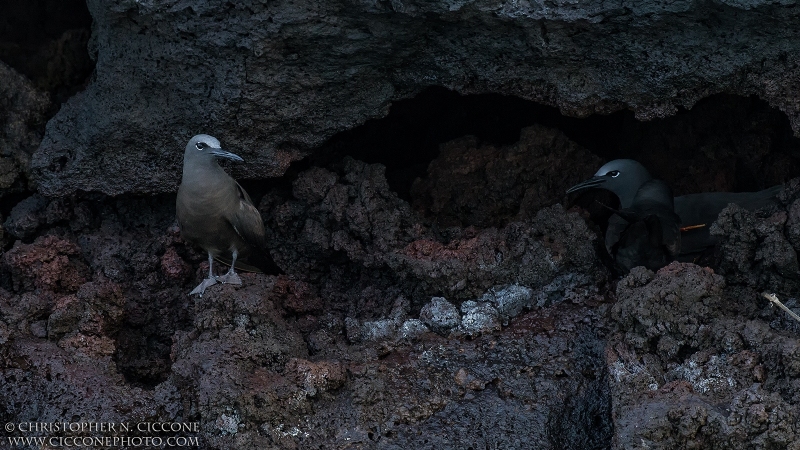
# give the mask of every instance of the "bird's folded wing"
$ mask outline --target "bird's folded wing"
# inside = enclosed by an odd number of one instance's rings
[[[631,221],[627,220],[619,215],[614,213],[609,219],[605,237],[605,243],[608,253],[613,257],[616,251],[616,247],[623,235],[630,225]]]
[[[662,223],[662,228],[663,232],[662,239],[665,246],[670,256],[674,258],[680,253],[681,247],[681,229],[679,216],[675,215],[671,220],[667,220]]]
[[[233,210],[231,216],[226,218],[243,240],[254,247],[262,250],[266,247],[265,229],[259,212],[253,204],[246,192],[237,184],[240,195],[239,207]]]
[[[714,192],[691,194],[675,197],[675,212],[679,215],[682,222],[687,225],[696,224],[706,224],[711,225],[717,218],[719,214],[728,204],[733,203],[752,211],[777,202],[776,195],[782,190],[782,184],[761,191],[733,193],[729,192]]]

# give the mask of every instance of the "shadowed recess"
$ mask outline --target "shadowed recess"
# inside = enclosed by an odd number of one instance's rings
[[[657,177],[668,181],[677,195],[706,190],[748,191],[778,184],[800,172],[800,140],[794,137],[786,115],[759,98],[722,94],[714,95],[700,101],[688,110],[682,109],[673,116],[646,122],[637,120],[632,112],[626,110],[607,115],[594,115],[584,118],[569,117],[561,114],[558,109],[515,97],[496,94],[464,95],[439,87],[430,87],[413,98],[394,102],[387,117],[367,121],[362,125],[334,136],[307,160],[309,165],[324,166],[345,155],[370,163],[380,163],[386,166],[388,183],[401,198],[410,200],[409,189],[416,178],[425,176],[429,163],[439,155],[439,145],[462,136],[471,135],[486,143],[501,146],[513,144],[519,139],[521,129],[536,123],[560,130],[570,139],[604,159],[631,158],[639,160]]]
[[[50,93],[56,106],[83,88],[94,68],[94,64],[89,55],[87,47],[91,31],[92,20],[85,1],[77,0],[11,0],[4,2],[0,16],[0,59],[31,80],[37,88]]]

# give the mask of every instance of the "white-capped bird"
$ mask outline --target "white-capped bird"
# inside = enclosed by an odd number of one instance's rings
[[[176,213],[182,236],[185,240],[202,248],[208,253],[209,267],[208,277],[189,293],[202,296],[206,289],[218,282],[236,284],[241,284],[241,280],[234,270],[236,266],[245,270],[276,274],[281,272],[266,249],[264,225],[259,212],[244,189],[218,165],[216,158],[222,158],[243,162],[242,157],[222,149],[218,140],[211,136],[203,134],[192,137],[185,149],[182,181],[177,194]],[[221,276],[213,276],[213,259],[218,259],[230,265],[229,271]],[[251,264],[242,264],[240,260],[246,258]]]

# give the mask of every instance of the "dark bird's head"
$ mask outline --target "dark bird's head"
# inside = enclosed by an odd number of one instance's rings
[[[184,164],[191,161],[201,161],[205,160],[212,161],[216,158],[222,158],[240,162],[244,161],[240,156],[222,149],[218,140],[211,135],[200,134],[191,138],[186,147],[184,157]]]
[[[570,188],[567,192],[568,194],[591,188],[600,188],[613,192],[620,200],[621,209],[630,207],[640,187],[652,178],[648,171],[639,162],[629,159],[619,159],[608,162],[597,171],[593,177]]]

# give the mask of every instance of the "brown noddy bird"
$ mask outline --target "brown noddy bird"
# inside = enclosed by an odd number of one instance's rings
[[[256,268],[249,266],[249,271],[258,271],[274,274],[281,272],[270,256],[265,244],[265,230],[261,216],[244,189],[218,165],[216,158],[223,158],[243,162],[242,157],[222,149],[218,140],[211,136],[202,134],[193,137],[188,143],[185,150],[182,180],[176,199],[176,214],[183,238],[208,252],[209,276],[189,293],[202,296],[206,288],[217,283],[241,284],[241,279],[235,272],[236,260],[250,257]],[[230,264],[230,270],[224,275],[215,277],[213,273],[213,262],[215,258]]]

